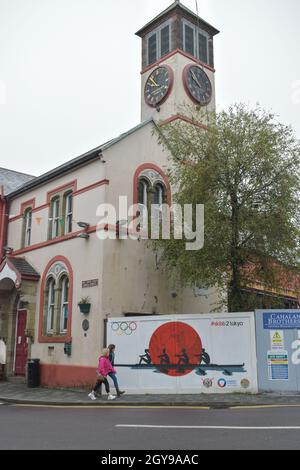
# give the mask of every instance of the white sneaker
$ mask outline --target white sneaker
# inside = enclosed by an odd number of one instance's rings
[[[111,394],[108,395],[108,400],[112,400],[116,399],[116,396],[115,396]]]
[[[96,400],[96,397],[94,391],[92,391],[88,396],[90,398],[92,399],[90,400]]]

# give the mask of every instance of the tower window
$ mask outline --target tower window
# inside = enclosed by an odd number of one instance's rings
[[[199,29],[194,25],[184,20],[183,25],[183,48],[185,52],[192,55],[204,63],[208,64],[212,67],[214,66],[213,49],[213,40],[211,36],[203,30]]]
[[[170,26],[168,25],[161,30],[161,56],[163,56],[169,53],[170,51]]]
[[[147,55],[148,61],[148,65],[152,64],[171,51],[171,31],[170,22],[168,22],[163,25],[150,33],[146,38],[147,44],[147,49],[148,53]]]
[[[157,37],[156,33],[150,37],[148,41],[148,63],[151,64],[157,61]]]
[[[194,46],[194,29],[187,25],[185,25],[185,52],[186,52],[192,55],[195,55]]]
[[[198,35],[199,59],[203,62],[208,63],[207,37],[202,34],[199,31]]]
[[[209,65],[212,67],[214,67],[214,55],[213,44],[213,40],[211,39],[210,38],[208,42],[209,58]]]

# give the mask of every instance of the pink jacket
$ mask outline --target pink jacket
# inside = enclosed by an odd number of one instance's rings
[[[101,356],[99,359],[98,369],[97,369],[100,374],[105,377],[111,372],[115,374],[116,372],[116,370],[112,367],[111,362],[110,362],[108,357]]]

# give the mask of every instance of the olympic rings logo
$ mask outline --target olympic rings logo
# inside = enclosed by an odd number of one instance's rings
[[[121,336],[124,334],[129,335],[133,334],[134,330],[135,332],[137,328],[137,323],[135,322],[113,322],[111,326],[112,331],[114,331],[117,335]]]

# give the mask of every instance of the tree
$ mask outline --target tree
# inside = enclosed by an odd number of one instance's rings
[[[258,107],[252,110],[241,104],[236,104],[227,111],[205,116],[209,123],[206,130],[197,125],[204,118],[196,109],[190,110],[193,124],[177,121],[159,128],[159,142],[170,151],[169,177],[175,192],[172,200],[178,204],[205,204],[205,239],[204,248],[198,251],[185,251],[185,240],[161,240],[156,243],[162,252],[162,261],[179,274],[181,282],[186,285],[216,286],[227,291],[229,311],[241,311],[249,308],[242,294],[243,288],[256,278],[271,285],[275,283],[279,265],[297,269],[299,261],[299,214],[299,189],[300,147],[291,128],[276,121],[275,116]]]

